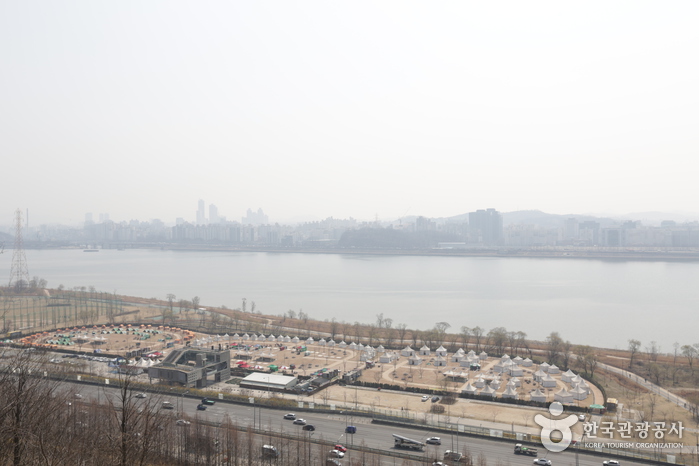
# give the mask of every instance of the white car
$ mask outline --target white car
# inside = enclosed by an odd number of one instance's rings
[[[585,420],[585,415],[581,414],[578,417],[579,421],[584,422]]]
[[[138,393],[134,396],[137,398],[145,398],[148,396],[144,393]]]
[[[441,438],[439,437],[430,437],[424,442],[427,444],[437,445],[441,445]]]
[[[424,395],[423,397],[422,395],[421,401],[424,402],[428,401],[430,397],[428,396],[430,395]]]
[[[176,425],[181,426],[187,426],[191,424],[191,422],[183,419],[180,419],[176,421]]]
[[[551,466],[552,464],[550,460],[543,458],[538,458],[533,461],[534,466],[535,465],[547,466]]]
[[[607,460],[603,462],[603,465],[606,466],[620,466],[620,462],[616,460]]]
[[[81,394],[77,393],[75,395],[76,400],[77,399],[81,399],[84,397]]]
[[[329,453],[330,458],[331,457],[338,458],[343,458],[345,454],[345,453],[338,450],[331,450]]]

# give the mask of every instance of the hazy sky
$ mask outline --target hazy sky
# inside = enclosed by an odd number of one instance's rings
[[[108,213],[114,221],[159,218],[171,224],[177,216],[193,222],[198,198],[217,205],[221,214],[238,221],[248,207],[262,207],[273,221],[326,216],[389,219],[408,215],[449,216],[491,206],[501,211],[537,209],[553,213],[664,211],[696,212],[699,135],[699,5],[695,2],[452,2],[374,1],[260,2],[8,1],[0,3],[0,145],[2,160],[0,224],[10,223],[15,207],[28,208],[34,222],[82,222],[85,212]]]

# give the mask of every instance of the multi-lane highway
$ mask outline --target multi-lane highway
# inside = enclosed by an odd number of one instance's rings
[[[386,455],[396,452],[412,454],[425,460],[442,459],[445,450],[463,451],[466,446],[475,458],[482,454],[490,464],[531,465],[534,458],[513,454],[514,442],[445,434],[428,429],[397,427],[371,423],[371,419],[363,417],[353,417],[340,412],[330,414],[299,411],[294,413],[316,427],[314,432],[303,431],[301,426],[283,418],[286,411],[229,403],[218,401],[204,411],[196,410],[200,400],[166,393],[148,393],[148,400],[157,402],[159,407],[162,401],[170,401],[175,407],[171,412],[174,421],[185,416],[194,422],[199,419],[218,424],[227,416],[242,427],[252,426],[260,429],[287,433],[304,439],[308,434],[314,439],[324,440],[331,444],[340,443],[348,448],[346,459],[351,460],[359,446],[383,450]],[[590,466],[603,464],[604,457],[576,451],[571,449],[561,453],[547,453],[543,447],[539,447],[539,453],[552,461],[553,466],[572,465]],[[424,452],[417,452],[395,449],[392,433],[421,441],[433,436],[441,437],[442,445],[427,445]],[[116,393],[115,389],[91,385],[71,384],[71,390],[82,397],[82,402],[92,399],[102,402]],[[345,434],[346,425],[357,426],[356,434]],[[381,464],[394,464],[395,457],[386,456]],[[622,459],[623,466],[645,464]],[[402,460],[396,460],[395,464],[402,464]]]

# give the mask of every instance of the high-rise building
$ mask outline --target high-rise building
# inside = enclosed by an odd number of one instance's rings
[[[220,223],[220,219],[218,213],[217,207],[213,204],[209,204],[209,223],[212,224],[216,224]]]
[[[490,208],[486,210],[479,210],[469,213],[469,225],[470,241],[484,244],[485,245],[496,245],[502,243],[503,233],[503,226],[502,215],[494,209]]]
[[[198,208],[196,214],[196,224],[198,225],[202,225],[206,224],[205,207],[205,201],[200,199],[198,202]]]
[[[269,223],[268,216],[264,214],[263,210],[260,208],[258,208],[257,212],[253,212],[251,209],[247,209],[247,215],[244,217],[242,217],[242,224],[247,225],[263,225]]]

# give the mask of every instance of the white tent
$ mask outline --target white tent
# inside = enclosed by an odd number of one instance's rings
[[[471,394],[475,394],[477,390],[469,381],[462,391],[464,393]]]
[[[434,361],[434,366],[446,366],[447,364],[447,362],[445,358],[440,355],[441,356],[437,356]]]
[[[533,365],[533,361],[531,359],[527,358],[526,358],[522,361],[521,366],[526,367],[530,367]]]
[[[561,374],[561,380],[565,382],[570,383],[573,378],[574,378],[576,374],[569,369],[567,371]]]
[[[484,351],[480,353],[478,357],[479,357],[480,360],[484,360],[487,359],[488,356],[486,352]]]
[[[502,373],[504,372],[504,368],[501,362],[499,362],[494,365],[493,364],[492,370],[497,373]]]
[[[533,377],[535,381],[540,382],[541,382],[542,378],[547,375],[546,373],[540,370],[536,370],[538,371],[534,372]]]
[[[514,377],[519,377],[523,376],[523,369],[518,366],[514,364],[510,367],[509,372],[509,374]]]
[[[427,345],[423,345],[422,349],[421,347],[419,353],[421,355],[430,355],[431,351],[429,347]]]
[[[323,338],[322,338],[318,341],[318,345],[321,346],[326,346],[327,344],[326,340]]]
[[[544,362],[539,366],[539,370],[543,371],[548,373],[548,370],[550,366],[548,363]]]
[[[436,350],[436,354],[439,356],[447,357],[447,351],[444,347],[440,345],[440,347]]]
[[[484,396],[488,396],[493,397],[495,394],[495,390],[489,386],[487,386],[481,390],[479,394],[479,395]]]
[[[572,403],[573,401],[573,395],[564,387],[555,394],[554,395],[554,400],[563,403]]]
[[[504,392],[501,394],[502,398],[506,398],[517,399],[518,397],[517,393],[513,387],[508,386]]]
[[[579,401],[582,400],[586,399],[588,395],[587,391],[578,385],[576,387],[572,389],[570,393],[574,399]]]
[[[479,374],[476,378],[474,384],[476,388],[482,388],[486,385],[484,376],[481,374]]]
[[[530,399],[531,401],[542,402],[546,402],[546,396],[538,387],[536,390],[532,391],[530,395]]]
[[[541,383],[541,385],[546,388],[551,388],[556,386],[557,384],[554,378],[553,378],[548,374],[547,374],[542,378]]]
[[[381,345],[380,345],[376,348],[376,352],[379,353],[384,353],[386,351],[384,347]]]
[[[415,355],[415,351],[409,346],[407,346],[402,350],[401,351],[401,355],[407,357],[413,356]]]
[[[332,347],[334,347],[336,344],[337,343],[333,340],[331,339],[327,341],[327,346]]]
[[[342,341],[337,345],[341,348],[343,348],[347,347],[347,344],[344,340]]]
[[[554,364],[549,367],[548,372],[550,374],[556,374],[560,373],[560,369]]]
[[[422,359],[418,356],[416,355],[414,355],[410,357],[408,361],[409,365],[419,365],[422,363]]]

